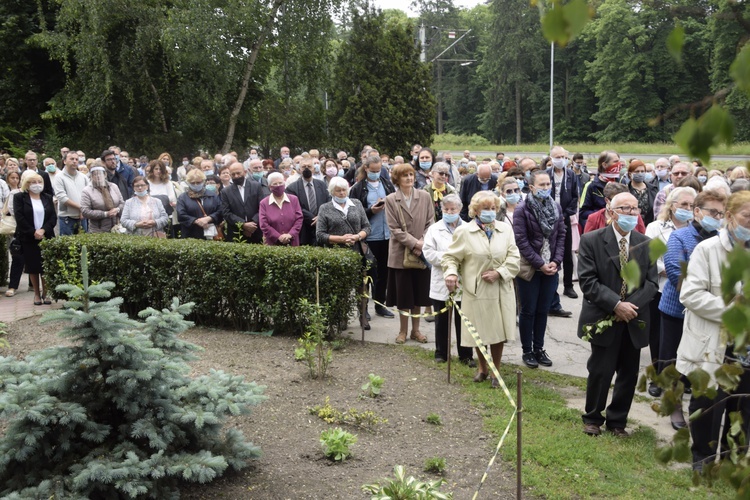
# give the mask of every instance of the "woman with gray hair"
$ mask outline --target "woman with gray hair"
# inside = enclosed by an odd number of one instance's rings
[[[275,172],[268,175],[267,179],[271,194],[261,200],[259,208],[259,224],[266,245],[280,245],[299,246],[299,236],[303,222],[303,217],[300,203],[297,197],[285,192],[284,174]]]
[[[88,233],[108,233],[116,224],[124,206],[124,200],[120,190],[116,184],[108,182],[105,168],[96,166],[90,170],[91,183],[82,190],[80,202],[82,216],[89,220]]]
[[[459,196],[455,192],[442,197],[440,204],[441,219],[430,227],[425,235],[424,240],[423,252],[425,257],[432,265],[429,297],[430,296],[434,311],[439,311],[444,308],[450,293],[445,285],[441,260],[451,244],[454,232],[462,223],[459,214],[463,205]],[[448,336],[449,320],[448,312],[436,315],[435,330],[436,343],[435,356],[435,362],[440,363],[446,362],[450,353],[450,340]],[[473,367],[477,365],[472,358],[472,347],[462,347],[461,336],[461,320],[459,314],[454,315],[459,361]],[[439,163],[435,163],[433,170]]]
[[[348,182],[340,177],[332,177],[329,182],[328,189],[333,199],[321,205],[318,212],[318,217],[316,225],[316,235],[318,243],[323,246],[339,246],[353,249],[361,254],[363,267],[367,267],[367,261],[365,257],[368,248],[365,240],[370,233],[370,224],[361,202],[348,196],[349,188]],[[360,321],[365,330],[369,330],[370,326],[366,316],[360,313]]]

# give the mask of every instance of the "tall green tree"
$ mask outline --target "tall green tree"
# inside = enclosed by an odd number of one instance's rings
[[[331,95],[332,102],[329,120],[334,145],[356,152],[365,144],[369,144],[388,154],[404,154],[413,143],[430,144],[434,130],[435,102],[431,92],[431,73],[429,65],[420,62],[420,49],[414,42],[414,33],[411,24],[402,22],[396,17],[386,18],[382,12],[367,6],[361,8],[354,6],[351,13],[351,27],[344,35],[345,42],[341,44],[335,66]]]

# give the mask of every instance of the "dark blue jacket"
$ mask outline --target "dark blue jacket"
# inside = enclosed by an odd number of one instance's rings
[[[534,213],[524,200],[518,204],[513,214],[513,228],[517,246],[521,255],[531,264],[534,269],[539,269],[545,264],[540,254],[544,240],[541,228]],[[550,235],[549,240],[551,257],[550,261],[556,263],[559,269],[563,259],[566,229],[562,217],[558,217],[555,226]],[[558,215],[562,212],[560,205],[555,203]]]
[[[185,192],[178,197],[176,208],[178,216],[178,220],[181,226],[181,234],[182,238],[190,238],[205,239],[204,233],[204,229],[194,223],[196,219],[204,217],[204,212],[212,218],[215,224],[220,224],[222,221],[220,196],[213,194],[204,194],[200,199],[203,205],[202,212],[197,200],[189,197],[188,192]]]
[[[578,209],[579,193],[578,180],[578,176],[573,173],[571,169],[565,167],[563,182],[560,193],[560,205],[565,216],[569,217],[575,214]],[[552,187],[551,196],[554,197],[556,186],[553,168],[548,168],[547,173],[549,174]]]

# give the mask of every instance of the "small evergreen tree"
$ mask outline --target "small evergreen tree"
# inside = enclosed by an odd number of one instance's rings
[[[223,417],[249,412],[249,406],[262,402],[263,387],[217,370],[195,379],[188,377],[188,362],[199,347],[175,338],[192,324],[182,318],[192,310],[192,304],[181,304],[175,299],[170,310],[147,309],[141,313],[146,324],[131,320],[118,310],[123,299],[117,298],[95,302],[91,299],[109,299],[112,282],[89,286],[86,265],[86,247],[82,250],[83,287],[68,285],[57,287],[71,298],[64,309],[46,314],[42,322],[63,321],[69,323],[59,335],[73,342],[72,347],[56,347],[32,353],[24,361],[0,356],[0,418],[10,422],[0,441],[0,497],[12,498],[176,498],[178,480],[205,483],[222,474],[228,466],[240,470],[248,459],[259,457],[260,449],[245,441],[242,433],[233,428],[222,433]]]

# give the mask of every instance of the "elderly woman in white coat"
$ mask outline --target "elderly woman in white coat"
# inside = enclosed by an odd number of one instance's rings
[[[750,420],[750,406],[746,398],[728,399],[728,394],[717,386],[714,373],[723,363],[726,356],[734,357],[745,352],[735,354],[721,333],[721,318],[727,308],[721,295],[721,268],[727,261],[727,255],[736,245],[747,246],[750,241],[750,192],[743,191],[733,194],[729,199],[725,214],[726,227],[720,230],[718,236],[704,240],[696,246],[688,262],[687,275],[683,281],[680,293],[680,301],[686,309],[682,336],[677,352],[676,369],[685,376],[699,368],[710,374],[709,386],[719,389],[715,399],[691,396],[689,414],[702,410],[701,415],[689,424],[692,440],[693,469],[700,470],[704,464],[713,460],[719,440],[719,430],[723,419],[725,423],[722,449],[726,450],[726,433],[729,426],[729,412],[741,411],[744,430],[747,434]],[[735,393],[746,393],[750,391],[750,375],[746,368]]]
[[[445,285],[441,262],[444,254],[451,244],[455,230],[461,225],[462,221],[459,216],[462,206],[462,202],[457,194],[453,193],[443,196],[440,206],[442,219],[431,226],[424,237],[423,253],[428,262],[432,265],[431,274],[430,291],[429,295],[432,301],[434,311],[439,311],[443,309],[449,297],[449,292]],[[435,362],[440,363],[446,362],[450,353],[450,346],[448,333],[449,325],[449,316],[447,311],[437,315],[435,325],[436,348],[435,353]],[[461,320],[459,314],[454,315],[459,361],[469,366],[477,366],[472,358],[473,354],[472,348],[462,346],[461,337]]]
[[[488,345],[494,365],[499,369],[505,341],[515,339],[516,323],[516,302],[513,281],[520,268],[520,256],[511,226],[496,219],[501,201],[490,191],[481,191],[472,196],[468,213],[472,220],[456,229],[452,242],[442,259],[446,287],[451,291],[457,289],[459,273],[463,287],[462,310],[474,326],[483,344]],[[480,367],[473,381],[481,382],[491,377],[493,388],[499,387],[499,381],[489,375],[488,364],[478,351]],[[463,345],[472,345],[473,339],[465,327],[460,335]]]

